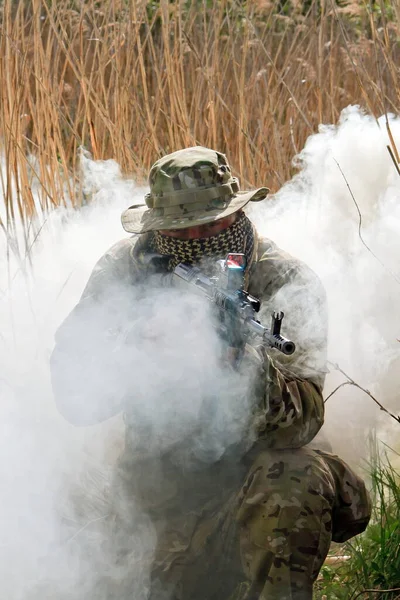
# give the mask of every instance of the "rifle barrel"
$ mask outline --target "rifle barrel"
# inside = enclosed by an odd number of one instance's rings
[[[253,332],[262,337],[265,342],[271,347],[277,349],[286,355],[290,355],[294,353],[295,349],[295,343],[285,338],[279,334],[272,334],[270,330],[269,330],[258,322],[253,319],[248,319],[246,322],[247,324]]]

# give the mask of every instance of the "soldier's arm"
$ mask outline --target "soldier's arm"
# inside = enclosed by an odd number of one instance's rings
[[[123,353],[118,351],[115,340],[129,301],[129,287],[132,277],[130,256],[132,241],[128,239],[116,244],[101,258],[95,266],[79,302],[57,330],[55,337],[55,346],[50,359],[51,378],[56,404],[59,410],[66,419],[76,425],[88,425],[101,422],[120,412],[129,366]]]
[[[282,334],[296,342],[296,352],[290,356],[286,356],[274,350],[263,350],[262,378],[264,382],[263,404],[261,408],[258,425],[259,435],[267,440],[270,446],[276,448],[287,448],[300,447],[310,442],[318,432],[324,422],[324,405],[322,393],[326,369],[327,321],[326,295],[319,278],[303,263],[284,253],[271,243],[262,256],[258,264],[258,291],[262,300],[261,322],[268,323],[272,310],[283,310],[285,314],[282,327]]]

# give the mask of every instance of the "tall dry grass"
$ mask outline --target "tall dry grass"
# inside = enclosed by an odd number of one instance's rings
[[[28,229],[39,205],[44,210],[70,201],[77,207],[83,202],[79,184],[78,148],[82,145],[91,151],[95,159],[114,157],[126,172],[143,179],[151,163],[164,153],[189,145],[201,144],[226,151],[243,185],[267,184],[274,191],[293,174],[292,158],[321,123],[334,123],[343,107],[356,103],[375,116],[397,109],[399,102],[399,28],[400,10],[397,0],[359,3],[331,0],[279,2],[226,0],[158,1],[150,2],[122,0],[33,0],[29,3],[3,0],[0,17],[0,159],[3,165],[0,178],[0,203],[5,203],[0,225],[12,240],[14,219],[17,214]]]

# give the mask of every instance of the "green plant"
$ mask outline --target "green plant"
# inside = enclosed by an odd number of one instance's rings
[[[342,562],[338,561],[337,567],[323,566],[317,585],[317,594],[316,598],[321,599],[325,596],[330,600],[349,600],[357,597],[376,599],[394,600],[400,598],[400,475],[386,457],[376,458],[370,472],[372,492],[373,511],[371,521],[365,533],[343,545],[342,553],[349,556],[349,560]]]

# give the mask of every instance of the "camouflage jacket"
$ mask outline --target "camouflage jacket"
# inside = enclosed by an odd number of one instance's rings
[[[305,264],[282,251],[272,241],[256,238],[253,259],[247,271],[247,290],[262,301],[261,322],[267,324],[273,309],[285,310],[285,335],[296,341],[297,349],[294,355],[287,357],[275,351],[266,353],[259,349],[257,417],[257,435],[269,448],[293,448],[305,446],[313,439],[323,424],[324,412],[322,389],[324,378],[327,327],[325,293],[317,276]],[[117,302],[119,286],[132,286],[143,278],[151,233],[122,240],[114,245],[96,264],[79,303],[57,331],[56,344],[51,361],[53,386],[58,407],[67,419],[78,424],[90,424],[104,420],[124,409],[113,395],[112,385],[107,395],[98,376],[108,368],[109,358],[106,351],[102,352],[99,336],[98,355],[88,358],[85,349],[86,341],[103,333],[97,331],[99,320],[91,317],[96,311],[96,304],[103,297],[107,297],[110,303]],[[82,327],[81,313],[86,316]]]
[[[283,309],[285,313],[285,334],[297,343],[295,355],[285,357],[277,352],[256,348],[244,365],[255,369],[254,405],[257,436],[250,446],[228,445],[218,460],[192,460],[193,436],[188,435],[164,453],[148,452],[148,433],[134,417],[115,396],[111,375],[106,376],[113,355],[122,366],[117,371],[117,378],[124,369],[124,356],[110,352],[103,339],[110,325],[110,309],[115,303],[117,316],[129,315],[129,307],[121,306],[122,290],[146,281],[149,234],[117,242],[97,263],[80,301],[58,331],[52,359],[53,386],[60,411],[70,420],[78,424],[91,424],[105,419],[125,408],[127,444],[114,474],[111,516],[115,525],[107,539],[117,554],[118,577],[106,581],[119,581],[126,593],[112,588],[107,597],[131,598],[133,589],[147,588],[141,581],[142,573],[151,575],[151,599],[258,598],[265,597],[257,591],[274,585],[264,568],[274,552],[276,537],[295,526],[302,552],[308,553],[308,540],[317,526],[316,539],[330,542],[330,506],[334,501],[333,521],[334,539],[340,541],[362,530],[368,520],[369,505],[362,484],[337,457],[304,448],[316,435],[323,423],[324,409],[322,394],[325,367],[326,323],[325,295],[319,280],[307,266],[278,249],[274,243],[265,239],[256,240],[254,255],[247,276],[248,291],[262,301],[261,322],[267,323],[272,309]],[[280,497],[281,476],[293,461],[293,498],[283,500],[289,508],[287,523],[275,508]],[[310,509],[315,504],[319,515],[320,506],[329,506],[323,512],[326,526],[320,525]],[[249,522],[256,540],[254,557],[249,549]],[[267,502],[271,513],[266,520],[264,506],[270,494],[276,499]],[[277,569],[287,562],[278,557],[274,564]],[[101,305],[106,296],[107,311],[103,315]],[[139,584],[134,566],[138,563],[140,567]],[[291,571],[288,582],[288,590],[294,580]],[[242,500],[250,489],[251,501]],[[103,316],[105,331],[98,331]],[[243,565],[242,548],[247,548]],[[110,389],[104,389],[106,379]]]

